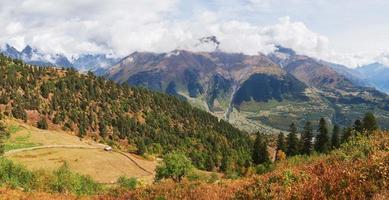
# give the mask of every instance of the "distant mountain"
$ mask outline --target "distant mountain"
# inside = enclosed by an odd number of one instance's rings
[[[344,75],[338,72],[330,64],[305,56],[296,54],[292,49],[278,47],[278,51],[268,55],[259,54],[253,56],[236,53],[227,53],[219,51],[209,52],[194,52],[179,50],[166,53],[135,52],[122,60],[116,65],[106,70],[105,76],[119,83],[126,83],[170,94],[185,99],[194,105],[208,111],[221,118],[227,119],[238,127],[251,131],[261,130],[276,131],[272,128],[285,130],[292,121],[304,121],[300,119],[317,121],[321,116],[326,116],[335,123],[349,125],[354,118],[361,115],[368,110],[375,110],[382,115],[383,124],[389,124],[389,102],[388,96],[373,89],[356,84]]]
[[[63,68],[74,68],[81,72],[92,71],[98,73],[104,71],[104,69],[117,63],[120,59],[115,58],[102,54],[94,54],[96,55],[88,54],[81,55],[76,58],[68,59],[65,55],[61,54],[47,54],[40,51],[28,45],[21,51],[19,51],[15,48],[7,44],[5,44],[0,48],[0,52],[9,57],[22,60],[28,64],[36,65],[45,67],[49,66],[53,66]]]
[[[345,77],[353,83],[353,84],[364,87],[371,87],[374,85],[369,82],[364,75],[355,69],[350,68],[343,65],[333,63],[321,60],[322,63],[329,66],[339,74]]]
[[[0,52],[2,53],[9,57],[13,58],[14,59],[18,59],[20,58],[20,54],[21,54],[18,50],[11,46],[7,44],[6,44],[2,46],[1,45]]]
[[[282,48],[277,51],[269,56],[273,61],[281,65],[285,70],[293,75],[301,81],[305,83],[309,86],[319,88],[337,88],[352,87],[353,85],[347,78],[338,73],[328,65],[313,58],[306,56],[302,55],[298,55],[293,52],[283,50],[286,48]]]
[[[366,87],[367,84],[359,73],[352,70],[345,69],[346,67],[328,62],[315,59],[307,56],[287,53],[279,50],[269,55],[272,60],[282,65],[284,69],[295,77],[309,86],[316,89],[322,98],[333,110],[332,118],[334,122],[342,124],[350,124],[356,113],[362,114],[368,110],[385,113],[382,118],[385,118],[385,123],[381,124],[387,125],[389,109],[389,97],[385,94],[371,87]]]
[[[73,67],[72,63],[65,56],[61,54],[53,54],[55,55],[46,54],[28,45],[21,51],[20,52],[15,48],[7,44],[1,48],[0,53],[1,53],[14,59],[19,59],[24,61],[25,63],[35,65],[46,67],[49,66],[55,66],[59,67],[68,68]]]
[[[356,68],[356,72],[357,71],[363,75],[373,86],[380,90],[389,94],[389,66],[376,62],[377,63],[374,63]]]
[[[104,70],[105,69],[112,66],[120,61],[120,59],[116,58],[110,57],[104,54],[94,54],[96,55],[90,54],[84,54],[78,57],[79,58],[74,59],[72,63],[73,67],[82,72],[88,71],[92,71],[96,73],[98,75],[102,74]]]

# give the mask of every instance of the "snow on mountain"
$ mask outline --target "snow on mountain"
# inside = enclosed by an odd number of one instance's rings
[[[119,59],[109,56],[102,54],[95,54],[97,55],[88,54],[82,55],[76,58],[69,59],[64,55],[59,53],[51,54],[45,53],[39,50],[28,45],[22,50],[20,51],[13,47],[8,44],[0,46],[0,53],[1,53],[14,59],[21,59],[26,63],[40,66],[44,67],[51,66],[63,68],[69,68],[73,67],[78,70],[82,72],[91,71],[98,71],[104,69],[113,65],[117,63]]]

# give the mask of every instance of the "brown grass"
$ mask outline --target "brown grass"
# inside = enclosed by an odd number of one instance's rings
[[[138,156],[127,154],[131,159],[117,152],[107,152],[103,150],[104,146],[91,140],[81,140],[77,137],[62,131],[42,130],[20,122],[15,120],[8,120],[7,123],[9,126],[18,127],[16,132],[13,132],[8,142],[13,143],[17,143],[19,138],[26,138],[28,143],[32,143],[38,146],[55,145],[67,145],[76,146],[73,148],[57,148],[37,149],[13,153],[6,156],[10,159],[18,163],[25,165],[28,169],[35,170],[41,169],[49,171],[57,169],[65,162],[68,164],[71,170],[86,175],[90,175],[95,181],[102,183],[112,183],[116,181],[119,176],[135,177],[139,178],[146,183],[152,183],[155,175],[148,172],[154,172],[157,163],[154,161],[146,160]],[[98,149],[89,149],[77,148],[77,146],[96,148]],[[143,168],[147,171],[140,168],[134,163],[134,161]],[[20,145],[22,149],[24,145]]]

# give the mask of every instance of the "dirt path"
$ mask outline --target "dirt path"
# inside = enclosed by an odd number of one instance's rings
[[[38,146],[34,147],[24,148],[12,150],[5,152],[4,156],[9,156],[16,153],[27,151],[37,150],[40,149],[57,148],[64,148],[81,149],[104,149],[104,147],[96,147],[85,145],[44,145],[42,146]]]
[[[150,175],[154,173],[152,172],[151,172],[143,167],[139,164],[132,158],[131,157],[130,155],[120,151],[114,150],[114,152],[118,153],[124,156],[133,162],[137,167],[150,174]]]

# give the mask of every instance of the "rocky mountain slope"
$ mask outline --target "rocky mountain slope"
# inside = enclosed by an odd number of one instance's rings
[[[374,110],[382,116],[382,123],[389,119],[388,96],[371,88],[359,86],[345,76],[339,73],[328,64],[306,56],[296,54],[292,49],[280,48],[277,52],[269,55],[260,54],[252,56],[235,53],[227,53],[218,51],[210,52],[193,52],[178,50],[167,53],[160,53],[136,52],[125,58],[119,63],[106,71],[105,76],[117,82],[144,87],[174,95],[187,100],[198,107],[208,111],[221,118],[227,119],[238,127],[251,131],[260,130],[275,131],[272,127],[285,130],[291,122],[304,119],[317,121],[321,116],[327,117],[335,123],[346,125],[366,111]]]

